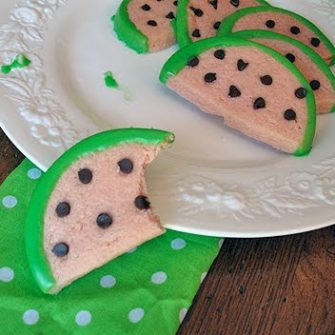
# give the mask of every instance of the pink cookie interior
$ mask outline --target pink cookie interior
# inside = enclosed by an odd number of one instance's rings
[[[135,198],[139,195],[147,195],[144,174],[144,167],[154,159],[160,149],[155,146],[143,146],[134,144],[117,147],[85,156],[71,166],[60,179],[50,197],[45,214],[44,233],[44,249],[54,277],[57,283],[56,292],[76,279],[146,241],[163,233],[164,231],[159,222],[159,218],[153,214],[152,210],[140,210],[134,205]],[[102,213],[108,213],[113,219],[112,225],[105,229],[100,228],[96,222],[97,216]],[[64,257],[58,257],[51,251],[56,243],[66,243],[69,247],[69,253]],[[125,158],[130,159],[134,164],[134,170],[129,174],[123,174],[117,162]],[[61,202],[68,202],[71,206],[70,215],[61,218],[56,215],[56,207]],[[88,184],[81,183],[78,177],[78,171],[87,168],[93,172],[93,180]]]
[[[198,0],[190,0],[188,6],[188,26],[190,38],[194,41],[210,37],[216,36],[218,27],[220,22],[225,18],[238,10],[249,7],[260,6],[259,2],[255,0],[240,0],[238,7],[233,5],[230,0],[222,0],[217,1],[217,9],[215,9],[213,5],[211,5],[210,1]],[[200,17],[195,15],[194,10],[191,9],[201,9],[204,14]],[[200,33],[201,37],[195,37],[191,35],[197,28]]]
[[[319,114],[326,113],[330,112],[335,105],[335,92],[333,87],[327,76],[324,73],[316,64],[311,58],[301,51],[301,49],[287,42],[275,39],[259,39],[255,38],[254,41],[263,44],[272,48],[276,50],[285,56],[290,53],[296,57],[294,63],[297,67],[302,73],[309,82],[315,80],[319,81],[321,85],[319,89],[314,91],[316,101],[317,113]]]
[[[195,104],[208,113],[223,116],[226,124],[253,138],[264,142],[276,148],[289,153],[295,152],[303,140],[307,123],[307,104],[306,99],[298,99],[295,95],[295,91],[301,87],[301,83],[287,68],[272,57],[255,47],[231,47],[225,50],[226,54],[225,58],[221,60],[214,57],[215,48],[200,55],[197,67],[185,67],[175,76],[169,79],[167,85],[176,92]],[[256,110],[253,108],[255,100],[260,97],[264,98],[266,102],[266,108]],[[284,118],[284,114],[287,109],[293,109],[298,117],[293,121],[288,121]],[[229,97],[229,87],[234,84],[241,92],[241,96],[234,98]],[[216,73],[217,81],[210,83],[204,82],[204,76],[208,73]],[[266,86],[261,83],[260,77],[270,75],[273,79],[272,86]],[[248,63],[248,67],[243,71],[238,71],[237,64],[239,58]]]
[[[172,12],[175,17],[177,8],[174,4],[174,0],[165,0],[161,1],[153,0],[132,0],[128,6],[128,13],[130,20],[134,23],[138,30],[148,37],[149,51],[154,52],[167,48],[175,43],[175,37],[171,23],[171,19],[166,17]],[[148,24],[151,19],[156,22],[158,26],[153,26]],[[144,11],[142,7],[146,5],[149,6],[151,10]]]
[[[316,51],[328,64],[332,58],[332,54],[323,42],[321,41],[318,47],[313,46],[311,42],[312,38],[319,38],[319,36],[316,36],[314,32],[295,18],[291,16],[284,13],[278,12],[267,11],[265,12],[260,12],[254,13],[241,17],[236,23],[233,29],[233,32],[244,30],[253,29],[262,29],[280,33],[287,36],[299,40]],[[275,21],[275,26],[269,29],[265,23],[270,20]],[[294,34],[290,31],[292,27],[297,27],[301,30],[299,34]]]

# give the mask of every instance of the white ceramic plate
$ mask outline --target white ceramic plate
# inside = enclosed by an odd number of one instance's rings
[[[157,79],[161,66],[175,48],[153,55],[139,56],[117,40],[111,26],[110,17],[117,9],[118,0],[77,1],[73,0],[24,0],[20,1],[0,0],[0,18],[3,25],[0,30],[0,64],[9,62],[19,53],[24,53],[33,61],[31,66],[6,76],[0,75],[1,105],[0,124],[8,135],[27,157],[44,170],[69,146],[88,135],[105,129],[134,126],[143,127],[154,127],[172,130],[177,136],[176,144],[149,167],[148,178],[151,199],[167,227],[187,232],[228,237],[255,237],[272,236],[296,233],[324,227],[335,222],[335,115],[327,115],[319,118],[318,131],[314,149],[309,157],[297,158],[284,155],[253,141],[225,127],[222,119],[206,115],[165,88]],[[291,0],[278,0],[271,3],[298,11],[312,19],[335,41],[335,2],[331,0]],[[130,96],[127,102],[122,91],[108,89],[104,86],[103,75],[106,70],[111,70]]]

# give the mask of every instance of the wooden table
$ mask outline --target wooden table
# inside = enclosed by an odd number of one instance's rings
[[[269,335],[335,335],[335,226],[318,231],[294,236],[278,238],[256,239],[227,239],[224,244],[218,257],[212,266],[198,293],[190,310],[179,330],[178,335]],[[24,157],[9,141],[0,129],[0,184],[21,161]]]

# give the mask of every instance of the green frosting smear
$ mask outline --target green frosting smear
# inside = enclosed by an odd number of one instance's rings
[[[223,36],[232,33],[237,22],[242,18],[248,15],[256,13],[269,12],[275,12],[284,14],[292,17],[299,21],[308,28],[315,33],[318,37],[325,45],[328,49],[332,57],[330,61],[330,65],[335,65],[335,47],[332,43],[322,31],[315,25],[313,23],[302,16],[293,12],[281,8],[269,6],[263,6],[261,7],[253,7],[242,9],[233,14],[228,17],[222,22],[219,30],[217,36]]]
[[[335,92],[335,76],[331,70],[328,65],[319,54],[312,49],[301,42],[284,35],[277,33],[264,30],[247,30],[243,31],[240,31],[232,34],[233,37],[236,37],[251,40],[257,39],[256,43],[262,43],[261,40],[278,40],[280,41],[296,47],[314,62],[320,70],[326,76]],[[335,112],[335,105],[327,112]]]
[[[162,68],[160,75],[160,81],[166,85],[170,78],[176,76],[187,64],[192,58],[196,57],[210,49],[215,48],[244,47],[256,48],[271,56],[288,69],[298,79],[301,84],[307,91],[306,101],[307,115],[307,122],[304,136],[300,145],[293,154],[297,156],[307,155],[311,150],[315,134],[316,124],[316,110],[314,94],[309,84],[298,69],[285,57],[276,51],[261,44],[250,41],[244,39],[236,38],[232,36],[208,38],[182,48],[169,58]]]
[[[132,100],[132,95],[129,89],[125,86],[118,83],[113,74],[111,71],[107,71],[106,73],[105,71],[104,78],[105,86],[108,88],[115,89],[119,90],[123,92],[123,96],[124,100],[128,101],[128,102]]]
[[[174,142],[175,137],[171,132],[153,129],[129,128],[106,131],[92,136],[80,142],[64,153],[49,169],[43,176],[34,192],[27,215],[25,232],[26,250],[29,263],[33,275],[41,290],[46,293],[53,293],[56,285],[56,281],[53,275],[43,248],[44,217],[49,199],[58,181],[64,173],[70,166],[83,157],[97,152],[101,152],[113,147],[125,144],[138,143],[144,145],[149,145],[164,146]]]
[[[175,30],[178,44],[181,47],[188,45],[192,43],[191,34],[192,32],[189,31],[189,8],[188,10],[190,0],[178,0],[178,8],[176,21],[174,25],[175,25]],[[264,0],[257,0],[260,6],[267,6],[265,5],[271,6]],[[205,20],[212,20],[212,18],[205,18]]]
[[[2,65],[1,68],[1,72],[4,74],[9,74],[13,69],[17,69],[26,67],[30,65],[31,63],[31,61],[23,54],[19,54],[12,62],[11,64],[7,65]]]
[[[115,88],[115,89],[119,88],[119,84],[118,83],[114,77],[112,72],[110,71],[106,71],[104,75],[105,86],[109,88]]]

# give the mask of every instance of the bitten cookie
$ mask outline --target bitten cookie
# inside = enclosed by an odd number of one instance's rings
[[[266,0],[210,0],[206,1],[200,0],[178,0],[178,9],[176,23],[176,29],[177,41],[180,47],[186,46],[191,43],[205,38],[212,37],[216,35],[221,23],[221,21],[231,14],[239,10],[247,7],[262,6],[267,5]]]
[[[54,163],[42,178],[33,195],[28,212],[25,234],[27,255],[31,270],[41,290],[46,293],[55,294],[78,278],[133,248],[163,233],[164,229],[160,224],[159,219],[152,211],[148,197],[144,177],[144,169],[156,156],[161,148],[174,141],[173,133],[158,130],[129,128],[125,129],[113,130],[98,134],[84,140],[70,149]]]
[[[335,60],[335,47],[322,31],[311,22],[302,16],[287,10],[279,8],[267,6],[262,7],[247,8],[237,12],[228,17],[221,25],[217,36],[223,36],[230,33],[245,30],[251,30],[258,29],[276,32],[298,40],[310,47],[315,51],[330,65],[334,64]]]
[[[119,39],[125,43],[129,47],[139,53],[157,52],[170,46],[175,43],[175,38],[172,23],[175,17],[177,9],[177,1],[171,0],[166,0],[162,1],[158,0],[123,0],[116,14],[112,19],[114,22],[114,29]]]
[[[316,115],[314,94],[308,82],[294,65],[279,53],[265,46],[246,40],[230,37],[223,38],[211,38],[194,43],[181,49],[168,60],[161,71],[160,80],[170,88],[208,113],[223,116],[227,125],[255,139],[268,144],[282,151],[296,155],[303,155],[308,153],[311,149],[315,131]]]
[[[250,40],[263,44],[274,49],[279,52],[297,66],[297,67],[308,81],[315,94],[317,113],[320,114],[324,113],[335,112],[335,77],[327,64],[316,52],[299,41],[293,39],[281,34],[263,30],[247,30],[234,33],[233,36]]]

